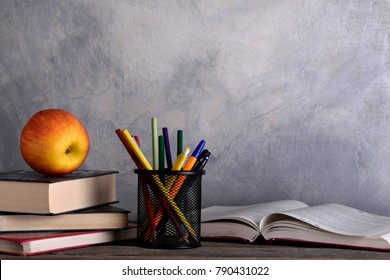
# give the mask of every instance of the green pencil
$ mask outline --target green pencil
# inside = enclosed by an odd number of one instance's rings
[[[182,130],[178,130],[177,133],[177,156],[179,156],[183,151],[183,132]]]
[[[153,168],[154,170],[158,170],[158,158],[159,160],[158,155],[158,141],[157,122],[157,118],[153,118],[151,119],[152,135],[152,141],[153,159]]]
[[[158,137],[159,145],[159,165],[158,163],[159,170],[164,170],[165,166],[165,148],[164,137],[165,136],[161,135]]]

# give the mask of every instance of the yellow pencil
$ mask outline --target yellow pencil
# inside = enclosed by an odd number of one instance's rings
[[[197,238],[196,234],[194,230],[179,208],[176,203],[173,199],[169,194],[169,190],[167,190],[161,182],[158,176],[159,175],[152,175],[152,177],[155,183],[156,183],[164,197],[168,202],[175,213],[184,225],[194,239],[197,240]]]
[[[190,148],[186,147],[184,152],[180,154],[179,155],[176,159],[173,165],[172,170],[175,171],[180,171],[184,163],[187,158],[190,151]],[[165,183],[164,188],[164,192],[170,193],[169,192],[169,191],[174,182],[175,182],[177,175],[169,175],[169,176]],[[159,208],[156,215],[153,218],[155,224],[154,227],[158,225],[162,218],[163,214],[163,209]],[[146,234],[146,237],[149,238],[149,236],[153,233],[152,228],[149,228],[149,230]]]
[[[131,135],[127,129],[124,129],[123,132],[124,135],[127,140],[131,146],[132,149],[146,170],[152,170],[152,167],[140,149],[136,143],[131,136]]]

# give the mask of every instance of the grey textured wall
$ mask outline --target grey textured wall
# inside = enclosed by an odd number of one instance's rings
[[[122,205],[132,210],[136,210],[136,178],[133,164],[116,137],[114,130],[119,127],[140,135],[145,154],[151,161],[150,118],[156,116],[160,127],[168,126],[173,134],[179,127],[185,131],[185,144],[193,148],[202,137],[207,141],[207,147],[213,154],[204,179],[203,204],[240,204],[288,198],[300,199],[310,204],[330,202],[342,203],[375,213],[390,215],[390,78],[389,61],[390,1],[287,0],[201,1],[110,1],[23,1],[1,0],[0,5],[0,172],[25,167],[19,149],[19,135],[24,124],[33,113],[44,108],[59,107],[71,111],[85,124],[91,139],[91,151],[83,167],[93,169],[115,169],[120,171],[118,178],[118,196]]]

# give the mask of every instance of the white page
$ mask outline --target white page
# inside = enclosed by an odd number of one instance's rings
[[[201,216],[202,222],[219,220],[226,219],[230,219],[239,220],[250,224],[254,227],[258,229],[262,218],[272,213],[305,207],[309,206],[302,202],[297,201],[293,200],[282,200],[280,201],[270,202],[244,206],[214,206],[202,209]]]
[[[283,213],[284,214],[306,222],[312,225],[334,233],[356,236],[381,236],[390,233],[390,217],[381,216],[372,214],[346,206],[337,204],[326,204],[306,208],[288,211]],[[266,223],[269,217],[262,222],[262,225]]]

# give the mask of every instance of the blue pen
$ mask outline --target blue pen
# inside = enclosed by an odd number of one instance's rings
[[[206,143],[206,141],[205,140],[201,140],[200,142],[188,160],[186,164],[183,169],[183,171],[191,171],[197,160],[204,147]]]
[[[170,171],[172,168],[172,160],[170,146],[168,131],[168,129],[167,127],[163,127],[162,130],[164,138],[166,154],[167,166]]]

